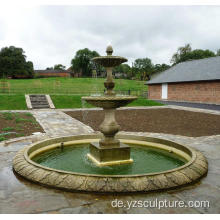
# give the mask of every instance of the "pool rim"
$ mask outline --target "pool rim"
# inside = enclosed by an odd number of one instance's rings
[[[115,175],[94,174],[92,174],[76,172],[61,170],[44,166],[38,163],[33,161],[32,159],[35,155],[30,158],[30,156],[28,152],[33,146],[34,144],[25,149],[24,156],[27,161],[37,167],[42,168],[61,173],[71,174],[85,176],[104,177],[113,177],[111,178],[117,177],[121,177],[119,178],[126,177],[145,176],[149,176],[166,173],[173,172],[188,166],[195,161],[196,157],[196,156],[195,152],[190,150],[188,147],[184,146],[186,148],[192,153],[191,160],[188,161],[182,165],[175,168],[166,170],[164,171],[147,173],[133,174]],[[57,146],[53,146],[55,147],[48,149],[43,150],[45,151],[51,150],[57,148]],[[155,146],[151,145],[149,147],[156,148]],[[84,141],[89,139],[83,139],[82,142],[85,143]],[[130,140],[135,142],[132,143],[136,144],[136,142],[133,140]],[[40,152],[36,155],[43,153],[41,152]],[[75,145],[79,144],[80,143],[76,143]],[[68,145],[64,146],[67,147],[68,147]],[[47,147],[43,147],[41,148],[45,148]],[[166,151],[168,150],[162,149]],[[142,148],[145,148],[145,145],[144,147]],[[183,158],[183,159],[187,160],[184,158]],[[162,148],[157,148],[160,149]],[[96,140],[98,140],[97,138]],[[147,144],[146,146],[147,147]]]
[[[36,163],[29,158],[28,153],[34,146],[43,144],[47,143],[59,143],[72,140],[77,140],[81,139],[85,140],[91,138],[101,138],[100,134],[90,134],[88,135],[76,135],[72,136],[60,137],[48,139],[34,143],[18,152],[13,160],[13,168],[16,173],[31,181],[39,183],[51,187],[60,188],[68,190],[93,191],[99,191],[95,184],[92,188],[80,187],[79,188],[74,186],[74,181],[84,181],[81,179],[88,179],[85,181],[90,181],[94,183],[98,181],[105,181],[107,178],[110,182],[106,185],[112,185],[116,180],[120,182],[129,181],[133,181],[135,182],[130,184],[141,184],[142,179],[146,179],[150,181],[157,181],[158,177],[160,179],[167,175],[171,175],[174,179],[179,176],[181,179],[180,183],[175,183],[167,179],[167,186],[156,186],[152,191],[157,190],[180,187],[181,185],[185,185],[194,182],[202,177],[207,173],[208,169],[208,165],[207,161],[201,152],[192,148],[188,146],[183,145],[176,142],[164,139],[152,137],[149,137],[145,135],[140,135],[118,134],[118,138],[122,139],[147,140],[153,140],[159,142],[172,144],[177,145],[191,153],[191,160],[183,165],[176,168],[164,171],[158,172],[141,174],[125,175],[112,175],[90,174],[66,171],[50,168]],[[151,191],[151,189],[141,187],[136,189],[132,189],[120,185],[120,189],[116,186],[111,189],[107,188],[101,191],[108,192],[120,192],[124,191],[128,192],[135,191]],[[65,176],[69,176],[71,180],[73,185],[64,186],[61,180],[57,185],[55,178],[50,177],[47,183],[41,175],[46,175],[47,172],[49,177],[52,172],[56,177],[61,179]],[[191,168],[191,172],[188,177],[187,173],[191,167],[195,167],[200,171],[193,174]],[[32,172],[35,171],[35,174]]]

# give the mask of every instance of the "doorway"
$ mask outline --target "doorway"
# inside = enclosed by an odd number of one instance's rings
[[[168,97],[167,98],[168,94],[168,85],[169,84],[165,83],[163,84],[162,85],[162,99],[167,99]]]

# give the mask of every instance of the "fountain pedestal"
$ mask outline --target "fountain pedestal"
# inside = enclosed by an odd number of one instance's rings
[[[90,152],[88,155],[89,159],[90,159],[98,165],[102,166],[122,164],[126,163],[130,163],[134,161],[130,157],[130,147],[122,143],[117,139],[115,137],[116,133],[119,131],[120,127],[115,119],[115,112],[116,108],[124,106],[138,98],[134,96],[117,96],[113,90],[115,84],[113,80],[112,71],[113,67],[120,65],[122,63],[127,61],[127,59],[122,57],[116,56],[112,56],[113,49],[109,45],[106,50],[108,56],[97,57],[93,58],[93,61],[105,67],[107,71],[107,76],[106,80],[104,84],[106,91],[104,96],[90,97],[82,97],[82,99],[93,105],[97,107],[102,107],[104,111],[105,115],[104,120],[100,126],[100,130],[103,134],[103,138],[97,143],[90,143]]]
[[[121,164],[128,163],[132,163],[133,161],[130,157],[130,148],[128,145],[121,143],[120,143],[119,147],[110,146],[110,145],[107,147],[102,147],[98,142],[94,142],[90,144],[90,151],[88,155],[89,159],[90,159],[95,163],[100,166],[104,166]]]

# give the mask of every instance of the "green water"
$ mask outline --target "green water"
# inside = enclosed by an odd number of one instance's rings
[[[149,147],[145,148],[132,145],[131,152],[131,157],[134,161],[133,163],[129,164],[111,166],[99,167],[94,164],[86,156],[89,151],[89,147],[88,143],[83,145],[78,145],[66,147],[62,150],[58,148],[45,152],[32,158],[32,160],[44,166],[60,170],[82,173],[92,174],[109,175],[124,175],[141,174],[148,173],[165,171],[171,169],[181,166],[187,162],[184,159],[174,154],[169,153],[166,151],[153,148]]]

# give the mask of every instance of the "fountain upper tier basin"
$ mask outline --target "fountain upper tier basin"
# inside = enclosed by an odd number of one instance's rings
[[[118,56],[114,56],[108,55],[110,56],[102,56],[93,58],[92,60],[97,63],[105,67],[114,67],[119,65],[123,63],[129,61],[126,58]]]
[[[135,96],[109,96],[105,95],[107,96],[94,96],[82,97],[82,100],[84,100],[88,102],[89,103],[94,106],[99,107],[106,109],[118,108],[121,107],[125,106],[133,101],[137,99],[137,97]]]

